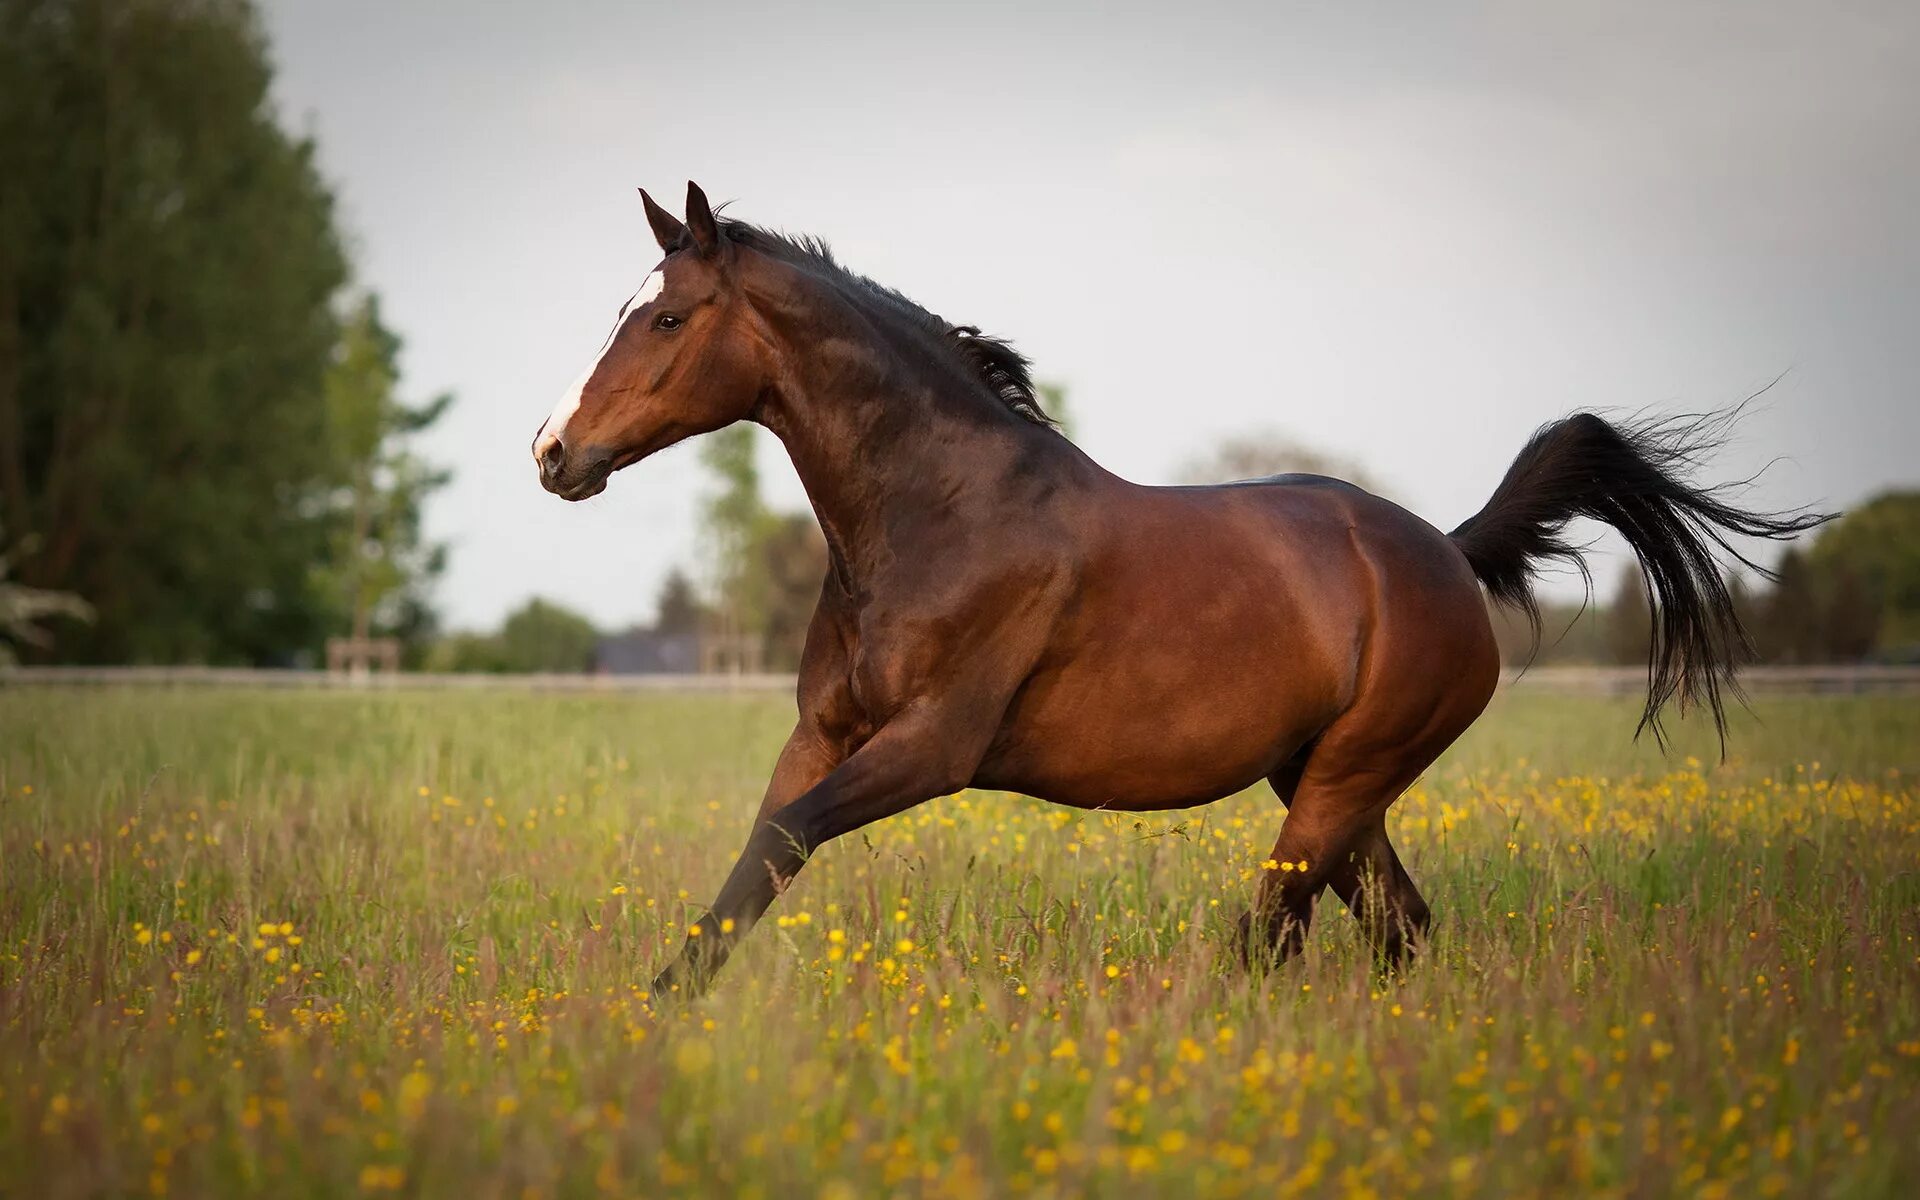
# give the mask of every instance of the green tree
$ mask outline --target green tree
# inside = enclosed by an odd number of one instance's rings
[[[1070,440],[1075,440],[1078,430],[1073,408],[1069,405],[1069,389],[1065,384],[1054,382],[1038,382],[1035,387],[1046,414],[1054,421],[1060,432]]]
[[[806,629],[828,567],[827,547],[812,513],[778,513],[769,509],[760,495],[753,428],[743,423],[707,436],[702,443],[702,461],[717,476],[719,488],[705,503],[702,518],[712,555],[719,633],[758,639],[770,668],[791,669],[797,667]]]
[[[598,640],[597,630],[586,617],[546,600],[535,598],[507,617],[498,636],[499,651],[497,660],[500,671],[574,673],[590,670]]]
[[[1818,661],[1822,656],[1821,601],[1815,577],[1806,555],[1796,548],[1789,548],[1782,556],[1776,569],[1777,577],[1762,606],[1758,641],[1763,660],[1789,664],[1802,664]]]
[[[1833,661],[1854,662],[1870,657],[1878,644],[1881,618],[1880,608],[1858,571],[1850,565],[1841,564],[1828,581],[1826,601],[1821,630],[1825,657]]]
[[[1504,666],[1522,670],[1532,667],[1571,664],[1592,665],[1611,661],[1606,613],[1590,600],[1578,603],[1546,602],[1541,605],[1541,626],[1538,638],[1524,615],[1502,606],[1490,605],[1488,611]]]
[[[761,539],[756,562],[766,575],[766,665],[773,670],[797,670],[813,610],[818,602],[828,566],[828,557],[825,539],[811,513],[780,514],[769,523]]]
[[[255,16],[240,0],[0,0],[0,511],[0,517],[37,547],[17,564],[22,584],[86,596],[99,619],[59,641],[60,655],[85,660],[273,662],[318,644],[333,609],[313,578],[312,564],[328,557],[331,515],[315,497],[334,477],[322,384],[337,334],[331,300],[347,270],[311,144],[280,129],[269,102],[270,69]]]
[[[506,661],[500,636],[496,633],[463,632],[442,635],[431,642],[425,649],[422,666],[429,672],[456,673],[506,673],[512,669]]]
[[[700,444],[700,460],[716,477],[720,487],[703,503],[702,522],[708,541],[720,622],[724,633],[750,635],[764,633],[770,592],[765,572],[759,569],[758,552],[773,517],[762,499],[755,455],[754,427],[744,422],[704,436]]]
[[[423,499],[446,483],[450,475],[423,462],[410,448],[411,437],[438,421],[453,401],[445,393],[420,406],[408,406],[395,397],[400,341],[381,321],[377,299],[367,294],[347,312],[325,386],[336,476],[326,495],[334,526],[332,557],[321,570],[324,589],[342,605],[348,632],[360,639],[376,633],[419,643],[433,630],[426,589],[445,566],[445,546],[425,540],[420,522]]]
[[[1651,649],[1652,613],[1644,577],[1636,564],[1628,563],[1622,570],[1621,578],[1604,618],[1608,653],[1612,662],[1621,665],[1644,665],[1648,663]]]
[[[661,588],[656,604],[655,630],[661,633],[678,634],[698,633],[704,624],[707,614],[685,572],[677,567],[670,571]]]
[[[1839,584],[1849,572],[1877,616],[1879,646],[1886,649],[1920,646],[1920,489],[1883,493],[1850,512],[1822,531],[1808,555],[1821,575]]]
[[[1177,472],[1177,483],[1194,485],[1238,481],[1292,473],[1322,475],[1344,480],[1380,495],[1380,487],[1357,462],[1323,453],[1276,432],[1256,431],[1225,438],[1211,453],[1189,461]]]
[[[91,619],[92,610],[84,601],[74,595],[29,587],[10,581],[11,555],[7,553],[4,527],[0,527],[0,666],[13,665],[17,660],[17,648],[24,645],[43,647],[51,643],[52,635],[41,623],[51,618],[85,621]]]

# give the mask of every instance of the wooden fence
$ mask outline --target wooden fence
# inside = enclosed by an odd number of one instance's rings
[[[1844,695],[1873,694],[1920,695],[1920,666],[1831,665],[1827,666],[1769,666],[1744,668],[1738,678],[1749,694]],[[1530,688],[1574,694],[1634,695],[1643,693],[1647,685],[1646,668],[1557,666],[1503,672],[1503,686]]]
[[[792,692],[796,677],[785,674],[538,674],[334,672],[315,670],[182,667],[25,667],[0,670],[0,686],[54,686],[77,687],[136,686],[167,688],[214,687],[362,691],[423,690],[515,690],[553,692]]]
[[[549,692],[757,693],[793,691],[795,678],[785,674],[676,674],[672,675],[337,673],[323,671],[185,667],[27,667],[0,670],[0,687],[41,686],[87,687],[134,686],[169,688],[207,687],[358,690],[478,690],[501,689]],[[1867,694],[1920,695],[1920,666],[1755,667],[1741,672],[1741,683],[1753,694]],[[1576,694],[1633,695],[1645,689],[1646,675],[1642,668],[1554,666],[1504,673],[1502,686]]]

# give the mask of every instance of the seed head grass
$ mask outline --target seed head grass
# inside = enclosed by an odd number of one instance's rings
[[[11,688],[0,704],[0,1193],[58,1198],[103,1195],[814,1196],[1152,1196],[1899,1195],[1920,1166],[1920,703],[1897,699],[1766,700],[1735,724],[1724,763],[1709,729],[1684,728],[1671,756],[1632,742],[1633,703],[1513,691],[1394,808],[1388,828],[1438,918],[1433,942],[1407,972],[1379,975],[1353,919],[1327,895],[1302,959],[1253,975],[1231,965],[1232,926],[1268,871],[1283,810],[1264,787],[1199,810],[1140,815],[1077,812],[994,792],[949,796],[824,847],[752,934],[706,1000],[662,1006],[644,991],[737,855],[793,710],[782,698],[419,693],[353,694]]]

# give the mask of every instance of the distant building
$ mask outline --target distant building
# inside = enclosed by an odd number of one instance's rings
[[[594,652],[593,669],[596,674],[628,675],[649,674],[691,674],[699,672],[702,666],[702,637],[696,633],[664,633],[651,629],[637,627],[622,633],[600,637]]]
[[[622,675],[675,674],[756,674],[766,670],[762,638],[705,632],[665,632],[636,626],[622,633],[599,637],[594,653],[592,671],[597,674]]]

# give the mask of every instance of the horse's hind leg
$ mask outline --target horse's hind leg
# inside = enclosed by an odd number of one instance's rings
[[[1365,847],[1366,837],[1385,804],[1377,798],[1385,789],[1370,772],[1340,773],[1322,768],[1319,749],[1292,779],[1285,767],[1271,781],[1288,806],[1288,813],[1256,891],[1252,909],[1242,921],[1243,946],[1250,964],[1264,956],[1281,963],[1302,950],[1317,897],[1330,885],[1349,903],[1361,899],[1352,856]]]
[[[1351,701],[1304,751],[1274,772],[1271,782],[1290,806],[1272,857],[1280,869],[1265,871],[1246,928],[1263,933],[1281,959],[1300,949],[1318,891],[1330,885],[1360,917],[1382,959],[1398,964],[1430,920],[1428,909],[1387,840],[1384,821],[1389,806],[1481,714],[1498,683],[1499,656],[1481,593],[1453,547],[1430,536],[1378,529],[1364,536],[1356,525],[1356,544],[1375,586]]]
[[[1360,835],[1329,884],[1361,922],[1382,968],[1391,971],[1404,965],[1427,936],[1431,925],[1431,911],[1393,849],[1381,821]]]
[[[1289,809],[1271,858],[1278,866],[1263,873],[1253,908],[1242,924],[1250,960],[1258,956],[1262,936],[1268,954],[1283,962],[1302,948],[1318,893],[1329,886],[1362,922],[1383,966],[1397,966],[1411,955],[1414,943],[1430,926],[1430,911],[1386,838],[1385,811],[1458,734],[1451,721],[1421,732],[1427,736],[1402,740],[1370,721],[1358,708],[1331,726],[1319,742],[1275,772],[1268,782]]]
[[[1431,911],[1392,847],[1382,821],[1357,834],[1343,860],[1334,863],[1326,884],[1362,923],[1382,967],[1392,969],[1404,964],[1430,931]],[[1312,747],[1303,750],[1269,778],[1269,784],[1283,804],[1290,809]]]

